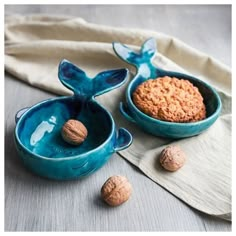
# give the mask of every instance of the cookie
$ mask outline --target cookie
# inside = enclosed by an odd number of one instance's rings
[[[194,122],[202,120],[206,118],[206,108],[204,104],[202,107],[202,108],[199,113],[194,116],[189,122]]]
[[[154,118],[161,120],[172,122],[193,122],[201,120],[206,117],[206,110],[205,106],[203,102],[203,98],[198,89],[190,81],[182,79],[173,78],[166,76],[161,78],[147,80],[137,87],[132,96],[134,104],[143,112],[148,115]]]

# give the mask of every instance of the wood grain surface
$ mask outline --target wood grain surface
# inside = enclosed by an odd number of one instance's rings
[[[14,117],[16,112],[21,108],[30,106],[38,102],[56,96],[23,83],[6,73],[5,78],[5,231],[231,231],[231,223],[205,215],[190,207],[152,181],[139,170],[115,153],[105,166],[94,174],[82,180],[68,181],[61,182],[44,179],[34,175],[24,168],[15,150],[13,136],[15,124]],[[214,6],[162,5],[141,5],[137,6],[129,5],[124,6],[94,5],[5,5],[5,14],[30,14],[34,13],[71,15],[81,17],[90,22],[116,26],[149,29],[166,33],[175,36],[190,45],[216,58],[231,67],[231,7],[223,5]],[[115,174],[124,175],[129,179],[133,186],[133,193],[129,201],[118,207],[113,208],[106,205],[100,198],[100,191],[101,187],[108,177]]]

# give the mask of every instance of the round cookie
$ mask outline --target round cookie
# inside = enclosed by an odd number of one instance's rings
[[[173,78],[167,76],[160,78],[147,80],[137,87],[133,94],[133,102],[141,111],[150,116],[157,119],[173,122],[193,122],[204,119],[206,115],[206,111],[202,96],[199,91],[190,81],[182,79]]]

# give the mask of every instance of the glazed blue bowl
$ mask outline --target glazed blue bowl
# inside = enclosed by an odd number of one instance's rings
[[[121,128],[116,131],[116,127],[113,119],[110,113],[95,100],[94,97],[122,85],[125,81],[128,73],[128,69],[120,69],[105,71],[100,73],[93,79],[88,78],[83,71],[68,61],[64,60],[59,64],[59,79],[65,86],[74,92],[74,96],[65,96],[47,100],[39,103],[30,108],[26,108],[19,111],[16,115],[15,140],[16,147],[26,167],[38,175],[52,179],[63,180],[78,178],[89,175],[101,167],[106,163],[113,153],[127,148],[132,143],[132,136],[126,129]],[[78,146],[74,146],[67,143],[61,138],[61,129],[64,123],[70,119],[75,119],[81,121],[86,127],[88,131],[88,135],[84,142]]]
[[[221,112],[222,104],[220,98],[215,89],[208,84],[201,80],[189,75],[171,71],[167,71],[157,67],[152,64],[152,60],[156,52],[156,41],[152,38],[145,41],[138,54],[123,44],[116,42],[113,43],[113,48],[116,54],[123,60],[136,67],[137,71],[136,75],[129,84],[126,93],[126,102],[120,102],[120,110],[123,116],[128,120],[135,123],[145,131],[156,136],[171,138],[183,138],[193,136],[201,133],[210,127],[216,120]],[[136,107],[132,100],[132,95],[138,85],[149,79],[164,77],[164,76],[175,77],[181,79],[189,80],[192,84],[198,88],[203,97],[206,108],[206,118],[200,121],[188,123],[181,123],[164,121],[153,118],[144,113]]]

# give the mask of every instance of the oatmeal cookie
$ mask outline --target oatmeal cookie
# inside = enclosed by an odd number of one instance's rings
[[[198,89],[190,82],[188,80],[173,78],[166,76],[165,77],[154,79],[150,79],[146,81],[137,87],[133,94],[133,102],[141,111],[150,116],[157,119],[162,120],[173,122],[192,122],[204,119],[206,115],[206,110],[205,106],[203,102],[203,98]]]

